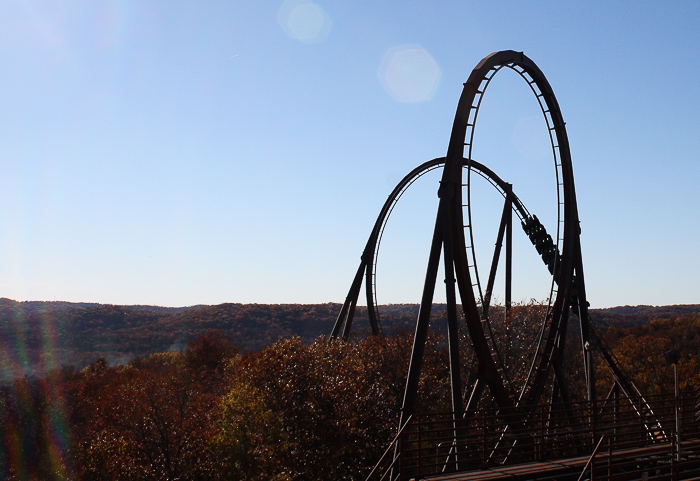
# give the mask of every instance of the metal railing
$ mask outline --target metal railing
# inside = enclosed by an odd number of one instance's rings
[[[526,412],[515,410],[510,412],[500,409],[481,409],[467,418],[458,413],[444,413],[413,415],[383,456],[384,467],[377,466],[368,479],[410,480],[456,472],[464,472],[532,463],[546,463],[554,460],[571,459],[572,480],[588,471],[592,479],[613,473],[632,472],[635,465],[647,469],[651,464],[660,473],[666,473],[670,479],[675,479],[679,462],[675,461],[679,449],[675,439],[675,400],[673,395],[646,397],[653,411],[639,412],[635,406],[641,405],[625,398],[610,399],[604,403],[591,403],[585,402],[537,406]],[[695,396],[691,393],[683,393],[680,400],[681,436],[683,440],[700,439],[700,425],[695,417]],[[700,442],[698,442],[696,458],[689,451],[680,462],[691,470],[690,462],[695,458],[700,468]],[[387,463],[388,453],[392,453],[391,462]],[[599,467],[604,464],[607,471]]]

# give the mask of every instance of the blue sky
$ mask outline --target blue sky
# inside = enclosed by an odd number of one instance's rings
[[[477,62],[492,51],[521,50],[541,67],[557,95],[569,133],[578,198],[587,291],[592,306],[700,303],[699,213],[697,188],[700,183],[700,88],[700,2],[518,2],[156,1],[89,1],[7,0],[0,9],[0,296],[20,300],[57,300],[176,306],[229,302],[286,303],[343,302],[378,210],[396,183],[417,164],[445,154],[461,86]],[[527,206],[545,220],[551,214],[554,171],[541,138],[546,134],[534,97],[518,77],[503,71],[487,90],[475,135],[475,158],[510,181]],[[389,222],[378,268],[379,303],[418,302],[437,202],[437,176],[425,176],[405,195]],[[517,299],[544,298],[549,291],[543,265],[523,259],[516,272]],[[496,238],[488,220],[502,207],[486,194],[482,203],[484,239]]]

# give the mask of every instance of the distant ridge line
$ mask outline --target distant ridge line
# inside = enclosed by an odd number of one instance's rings
[[[186,307],[169,307],[142,305],[117,305],[81,302],[53,301],[16,301],[0,297],[0,379],[28,375],[41,376],[63,365],[72,365],[79,369],[102,357],[111,365],[125,364],[134,359],[158,352],[178,351],[185,348],[188,341],[209,330],[219,330],[244,352],[255,352],[273,344],[280,339],[297,336],[306,344],[330,333],[341,307],[341,303],[305,304],[255,304],[227,303],[216,305],[197,305]],[[700,316],[700,304],[664,306],[621,306],[589,311],[595,323],[602,328],[613,326],[623,329],[644,325],[655,319],[682,319]],[[387,333],[401,332],[411,336],[420,304],[397,304],[381,305],[382,323]],[[358,306],[356,315],[357,337],[364,337],[370,332],[366,306]],[[434,304],[430,322],[435,322],[436,332],[442,331],[445,304]],[[53,359],[49,365],[41,359]]]

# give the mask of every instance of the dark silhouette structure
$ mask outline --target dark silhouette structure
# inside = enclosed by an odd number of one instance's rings
[[[394,189],[381,210],[362,255],[361,262],[330,337],[348,338],[363,281],[370,324],[373,334],[382,333],[375,292],[375,271],[378,248],[389,214],[407,188],[427,172],[443,169],[438,192],[439,200],[399,424],[399,434],[374,473],[383,472],[386,479],[418,479],[427,473],[460,472],[554,458],[578,459],[572,471],[594,473],[595,457],[607,446],[609,451],[666,443],[675,446],[674,425],[664,424],[665,406],[653,409],[617,364],[611,352],[597,335],[588,313],[580,239],[580,229],[570,150],[565,123],[551,86],[536,64],[521,52],[503,51],[486,56],[471,72],[460,97],[446,156],[429,161],[410,172]],[[504,68],[513,70],[528,84],[539,104],[548,129],[556,175],[558,203],[557,224],[546,229],[535,214],[528,211],[509,184],[490,169],[472,159],[474,133],[483,96],[495,75]],[[493,312],[499,308],[507,318],[511,308],[513,213],[551,276],[550,296],[540,328],[539,340],[525,382],[516,388],[508,380],[491,324]],[[415,412],[419,379],[441,259],[444,267],[452,411],[438,420],[423,420],[423,429],[415,424],[421,417]],[[503,207],[491,264],[480,274],[474,252],[471,187],[474,176],[485,178],[503,197]],[[580,329],[580,354],[586,394],[584,399],[572,399],[564,368],[566,336],[571,323]],[[614,385],[604,400],[597,398],[593,356],[600,356],[612,374]],[[492,295],[499,265],[503,270],[505,301],[503,306],[492,306]],[[460,329],[465,326],[477,366],[465,366],[464,353],[460,351]]]

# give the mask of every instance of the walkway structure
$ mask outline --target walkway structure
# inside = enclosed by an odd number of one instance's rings
[[[580,239],[580,229],[569,143],[563,117],[551,86],[536,64],[521,52],[503,51],[486,56],[471,72],[460,97],[446,156],[428,161],[410,172],[394,189],[381,210],[362,255],[361,262],[330,336],[348,338],[363,284],[370,326],[374,335],[383,332],[376,300],[375,273],[378,249],[389,216],[404,192],[421,176],[436,169],[443,169],[438,192],[439,200],[404,395],[397,438],[384,457],[385,469],[374,470],[390,479],[407,479],[425,474],[479,470],[537,460],[571,458],[587,458],[606,441],[622,439],[622,425],[602,434],[600,420],[633,419],[640,445],[677,442],[671,431],[631,382],[597,334],[588,312]],[[515,194],[518,189],[472,158],[474,135],[482,100],[493,77],[504,68],[514,71],[528,84],[542,111],[550,139],[557,189],[557,224],[545,227]],[[539,326],[539,337],[525,381],[518,384],[510,381],[492,331],[494,312],[507,319],[512,307],[513,214],[541,258],[551,280],[547,304]],[[425,434],[420,426],[429,425],[416,412],[419,381],[441,260],[443,261],[452,409],[446,424]],[[480,271],[475,252],[472,224],[472,185],[476,178],[484,178],[502,195],[503,207],[490,264]],[[581,361],[586,393],[584,399],[572,399],[564,367],[566,338],[570,323],[576,325],[581,335],[580,352],[572,355]],[[593,356],[601,356],[615,382],[604,401],[597,397]],[[460,352],[460,332],[465,326],[476,367],[466,366],[464,352]],[[498,269],[505,281],[503,306],[491,305]],[[618,409],[603,415],[599,403]],[[427,462],[422,447],[430,446],[432,461]],[[419,465],[412,465],[407,459],[416,459]],[[553,452],[548,446],[562,447]],[[478,438],[479,450],[473,446]]]

